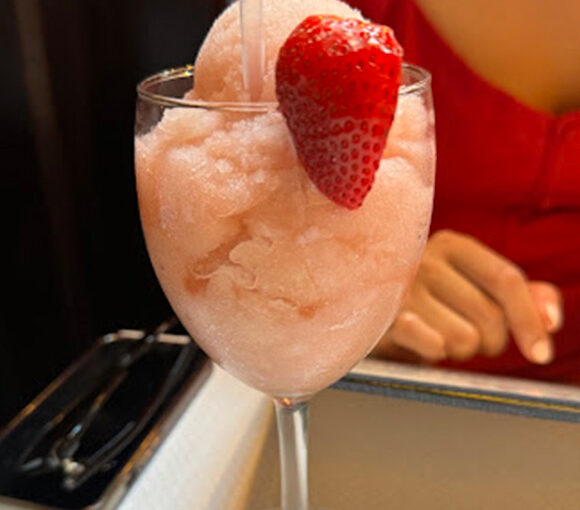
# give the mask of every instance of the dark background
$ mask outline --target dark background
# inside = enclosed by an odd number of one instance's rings
[[[149,264],[139,224],[133,172],[133,126],[136,82],[159,69],[191,63],[212,21],[227,3],[223,0],[0,0],[0,158],[2,169],[2,232],[4,259],[1,283],[5,303],[0,309],[0,428],[99,336],[121,328],[151,327],[171,313]]]

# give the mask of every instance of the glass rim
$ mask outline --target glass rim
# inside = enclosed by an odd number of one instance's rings
[[[206,110],[221,110],[241,112],[251,112],[274,111],[278,109],[278,102],[253,102],[209,101],[184,99],[151,92],[149,88],[154,85],[167,81],[184,77],[194,76],[195,66],[189,65],[163,70],[147,77],[137,84],[137,94],[139,99],[162,106],[173,107],[202,108]],[[404,96],[423,91],[431,84],[431,73],[420,66],[404,62],[402,66],[403,70],[408,72],[417,79],[412,83],[399,86],[399,96]]]

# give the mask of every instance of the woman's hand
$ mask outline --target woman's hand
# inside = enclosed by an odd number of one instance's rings
[[[429,239],[416,278],[409,291],[400,314],[375,350],[375,354],[386,357],[397,358],[403,353],[431,362],[447,359],[464,361],[478,354],[497,357],[505,348],[511,333],[521,352],[528,360],[537,363],[549,363],[553,357],[553,346],[550,334],[560,328],[562,320],[560,294],[555,286],[544,282],[530,282],[516,265],[473,238],[456,232],[443,230],[436,233]]]

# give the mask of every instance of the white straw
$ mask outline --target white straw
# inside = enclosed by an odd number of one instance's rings
[[[265,50],[262,17],[262,0],[240,0],[240,14],[242,45],[242,61],[244,85],[250,96],[250,101],[255,101],[259,100],[262,92],[263,84],[263,78],[265,70]]]

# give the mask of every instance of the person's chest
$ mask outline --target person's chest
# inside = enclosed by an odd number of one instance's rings
[[[433,27],[456,53],[476,72],[491,83],[534,109],[556,114],[580,109],[580,1],[570,0],[556,0],[549,4],[543,0],[471,0],[467,3],[456,0],[416,0],[416,4]]]

